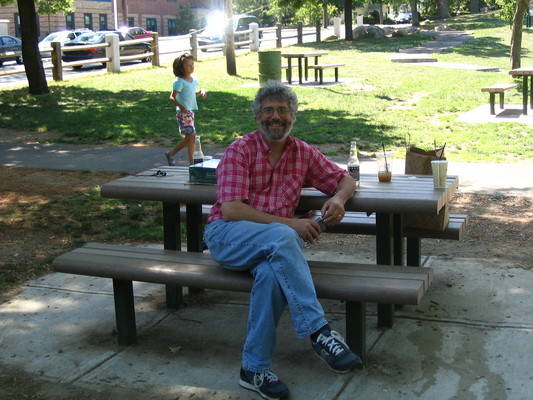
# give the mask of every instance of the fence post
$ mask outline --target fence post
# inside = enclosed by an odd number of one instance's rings
[[[105,34],[105,41],[110,45],[105,48],[105,53],[106,57],[112,60],[106,63],[107,68],[107,72],[116,72],[116,73],[120,72],[120,58],[119,37],[117,34]]]
[[[316,42],[321,42],[321,22],[322,21],[318,20],[316,22]]]
[[[298,22],[297,29],[297,42],[298,44],[302,44],[303,42],[303,24],[302,22]]]
[[[151,52],[154,53],[154,54],[151,59],[152,66],[160,66],[160,58],[159,49],[158,36],[158,32],[152,32],[151,35],[152,39],[153,39],[151,43]]]
[[[276,23],[276,46],[277,48],[281,48],[282,46],[282,27],[281,23]]]
[[[53,78],[54,81],[63,81],[63,71],[61,54],[62,54],[61,50],[61,46],[60,42],[52,42],[51,44],[52,50],[51,55],[51,59],[53,66],[52,68]]]
[[[198,52],[197,32],[198,31],[194,29],[190,29],[189,31],[190,37],[190,41],[191,55],[193,56],[194,60],[197,60]]]
[[[252,42],[250,45],[250,51],[256,52],[259,51],[259,45],[260,47],[259,38],[259,25],[254,22],[249,24],[249,27],[252,31],[250,35],[250,39]]]

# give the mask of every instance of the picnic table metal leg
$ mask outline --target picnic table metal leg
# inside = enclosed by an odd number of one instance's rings
[[[164,242],[164,249],[181,250],[180,219],[180,203],[173,203],[163,202],[163,220]],[[166,299],[167,307],[176,309],[182,307],[184,303],[183,298],[183,291],[181,286],[171,285],[166,285]]]
[[[134,304],[133,285],[132,281],[126,280],[113,279],[113,285],[116,323],[117,327],[117,334],[118,344],[124,346],[128,346],[135,344],[137,336],[136,331],[136,325]]]
[[[346,342],[352,351],[360,357],[364,363],[366,360],[366,302],[352,302],[346,301]]]
[[[406,266],[420,266],[421,262],[421,238],[407,238],[407,247]]]
[[[393,229],[394,225],[394,218],[392,214],[384,213],[376,213],[376,260],[377,264],[388,265],[393,265],[394,243]],[[390,304],[378,304],[378,327],[392,327],[394,318],[394,305]]]
[[[530,86],[529,90],[530,100],[530,108],[533,109],[533,76],[530,76],[529,78]]]
[[[394,214],[393,219],[393,249],[394,253],[393,262],[394,265],[402,266],[404,257],[404,240],[402,232],[403,232],[402,218],[402,214]]]
[[[291,59],[289,56],[287,59],[287,80],[290,85],[292,82],[292,70]]]
[[[522,111],[523,115],[527,115],[527,76],[523,76],[522,78],[523,82],[522,93],[523,107]]]
[[[495,115],[495,97],[496,93],[492,92],[489,93],[490,112],[491,115]]]
[[[203,252],[203,236],[202,213],[202,204],[186,204],[186,213],[187,219],[186,223],[187,229],[187,251],[192,252]],[[189,293],[193,293],[196,294],[200,293],[204,290],[200,288],[189,288]]]
[[[298,57],[298,67],[299,83],[302,84],[302,57]]]

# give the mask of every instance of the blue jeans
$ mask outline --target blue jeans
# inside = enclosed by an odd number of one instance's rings
[[[216,220],[205,227],[205,241],[214,259],[226,269],[233,271],[243,271],[250,270],[254,279],[250,300],[246,342],[243,349],[243,368],[255,372],[266,372],[271,370],[271,361],[276,345],[276,328],[286,305],[288,305],[298,337],[307,337],[327,324],[322,307],[317,298],[311,274],[303,253],[303,247],[299,236],[295,230],[283,224],[278,223],[264,224],[247,221],[232,221]]]

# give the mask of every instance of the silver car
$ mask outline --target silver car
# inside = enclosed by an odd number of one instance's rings
[[[76,30],[64,30],[50,33],[44,38],[39,42],[38,46],[41,53],[41,58],[47,58],[51,57],[51,42],[60,42],[62,46],[66,42],[73,40],[82,34],[92,32],[91,30],[87,29],[78,29]]]

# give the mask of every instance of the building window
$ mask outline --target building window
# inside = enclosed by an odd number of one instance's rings
[[[168,19],[167,23],[168,31],[168,35],[171,36],[177,35],[177,26],[176,19]]]
[[[67,13],[65,16],[65,22],[66,28],[70,30],[74,30],[75,28],[75,22],[74,13]]]
[[[157,32],[157,22],[156,18],[147,18],[146,20],[146,24],[147,30],[154,31],[152,32]]]
[[[88,29],[93,30],[92,14],[89,13],[85,13],[84,16],[84,27]]]
[[[131,27],[135,26],[135,18],[133,17],[128,17],[128,26]]]
[[[99,17],[99,29],[102,30],[107,30],[108,28],[107,14],[100,14]]]

